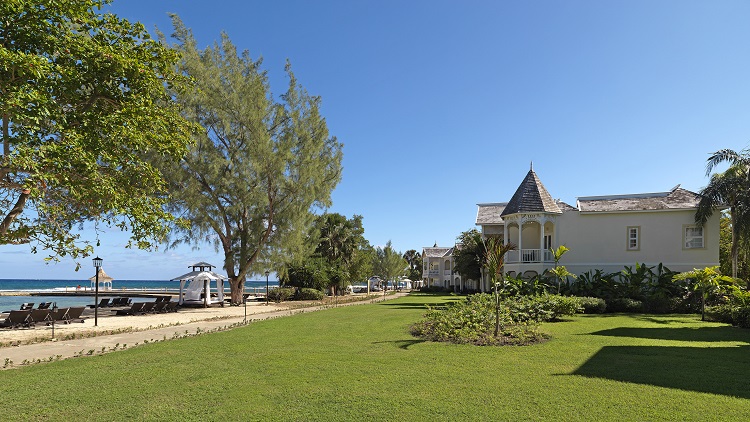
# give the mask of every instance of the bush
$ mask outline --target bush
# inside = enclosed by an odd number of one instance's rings
[[[741,306],[733,308],[732,312],[732,316],[733,324],[742,328],[750,328],[750,306]]]
[[[558,320],[563,316],[582,312],[583,309],[579,298],[565,296],[544,294],[536,296],[520,296],[504,300],[501,306],[506,307],[510,310],[511,319],[516,322],[540,322]]]
[[[478,294],[469,296],[464,300],[449,304],[445,309],[432,309],[425,314],[424,319],[415,324],[411,330],[412,334],[428,340],[481,345],[520,345],[529,344],[543,340],[544,336],[538,329],[532,318],[525,318],[525,322],[519,322],[522,318],[512,318],[511,309],[507,304],[517,302],[512,299],[505,300],[500,309],[500,329],[498,337],[494,337],[495,323],[495,298],[489,294]],[[533,301],[528,301],[526,305],[535,309]],[[517,306],[516,310],[522,306]]]
[[[659,296],[650,296],[643,305],[645,311],[649,313],[660,314],[674,313],[679,311],[682,307],[682,301],[680,298]]]
[[[319,290],[310,288],[300,288],[294,295],[294,300],[322,300],[325,296],[323,292]]]
[[[607,311],[613,313],[617,312],[634,313],[638,313],[643,312],[643,304],[641,301],[628,298],[617,298],[613,299],[607,303]]]
[[[268,298],[278,303],[288,300],[293,296],[295,292],[295,288],[277,288],[271,289],[268,293]]]
[[[705,315],[707,320],[712,321],[726,323],[734,325],[733,312],[733,307],[727,303],[723,305],[711,306],[707,306],[705,310]]]
[[[606,301],[604,299],[592,297],[582,297],[578,298],[583,309],[583,313],[588,314],[600,314],[605,312],[607,307]]]

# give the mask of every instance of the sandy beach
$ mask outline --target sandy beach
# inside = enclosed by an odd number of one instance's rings
[[[298,302],[268,303],[248,300],[247,306],[216,306],[205,308],[181,307],[178,312],[127,316],[116,315],[111,308],[99,308],[98,326],[94,326],[94,310],[87,308],[84,313],[85,323],[75,322],[67,324],[55,323],[55,339],[66,339],[96,337],[135,331],[145,331],[168,327],[173,327],[200,322],[223,321],[228,325],[243,321],[246,311],[249,319],[264,319],[263,313],[269,316],[278,316],[280,311],[310,311],[331,306],[320,302]],[[38,323],[34,328],[0,329],[0,346],[19,345],[41,342],[48,342],[52,335],[52,327]],[[383,300],[383,295],[371,295],[371,299],[339,304],[340,306],[369,303],[373,300]],[[405,293],[385,296],[389,299],[401,296]],[[8,314],[1,314],[3,319]]]

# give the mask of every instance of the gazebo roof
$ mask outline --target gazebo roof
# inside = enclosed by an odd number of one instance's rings
[[[110,282],[114,280],[111,276],[107,275],[104,271],[103,268],[98,268],[99,276],[99,282]],[[95,275],[91,277],[88,279],[91,281],[96,281],[96,275]]]
[[[225,280],[229,278],[225,275],[220,274],[210,271],[193,271],[174,278],[169,281],[180,281],[184,280],[188,281],[193,279],[200,275],[205,275],[213,279],[221,279]]]

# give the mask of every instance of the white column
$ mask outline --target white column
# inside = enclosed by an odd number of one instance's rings
[[[543,218],[540,223],[541,227],[540,228],[540,262],[544,262],[544,234],[545,226]]]
[[[523,263],[522,242],[522,226],[523,222],[519,219],[517,225],[518,223],[518,240],[519,262]]]

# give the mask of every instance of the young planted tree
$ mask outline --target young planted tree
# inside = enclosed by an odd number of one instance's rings
[[[510,243],[504,244],[502,239],[495,237],[490,237],[484,241],[484,248],[486,252],[485,257],[484,268],[486,268],[494,289],[495,301],[495,314],[496,318],[494,335],[496,338],[499,334],[500,322],[500,301],[501,291],[505,290],[503,273],[505,257],[508,252],[516,249],[516,245]]]
[[[561,293],[560,292],[561,281],[564,279],[567,284],[567,277],[570,276],[575,279],[576,277],[575,275],[569,272],[565,266],[559,266],[559,262],[562,257],[570,249],[563,245],[561,245],[556,249],[549,248],[554,260],[554,267],[550,272],[556,276],[557,282],[557,294]]]
[[[326,260],[330,274],[328,286],[334,295],[340,290],[346,288],[355,275],[359,277],[357,256],[360,252],[360,248],[364,247],[367,242],[364,238],[364,229],[362,223],[362,216],[356,215],[350,220],[338,213],[322,214],[316,221],[315,230],[320,238],[315,252]]]
[[[709,295],[718,291],[725,286],[730,286],[734,283],[734,279],[720,274],[718,265],[701,269],[694,269],[690,271],[677,274],[673,277],[673,281],[688,280],[693,283],[693,290],[701,292],[701,321],[705,320],[705,302]]]
[[[143,153],[147,151],[168,161],[184,154],[194,126],[184,119],[168,94],[166,86],[183,83],[174,68],[179,55],[151,38],[141,23],[132,23],[98,11],[107,0],[14,0],[0,2],[0,220],[0,244],[32,243],[32,253],[39,247],[50,251],[49,260],[68,255],[74,258],[88,254],[93,250],[71,230],[78,224],[91,220],[130,231],[132,244],[147,249],[153,240],[163,238],[170,215],[163,210],[166,188],[162,177]]]
[[[190,224],[176,228],[173,244],[210,242],[224,253],[224,268],[230,280],[232,304],[241,304],[244,281],[256,262],[272,263],[279,268],[290,254],[302,247],[314,217],[311,210],[331,205],[331,193],[341,177],[342,145],[329,135],[325,120],[320,114],[320,98],[309,95],[298,83],[288,63],[286,69],[289,80],[288,88],[278,102],[273,97],[266,72],[261,69],[261,60],[253,61],[247,52],[239,53],[224,33],[221,42],[199,51],[191,32],[173,15],[177,51],[181,53],[180,71],[193,78],[195,86],[174,92],[185,116],[203,127],[188,154],[175,166],[165,166],[175,195],[172,210]]]

